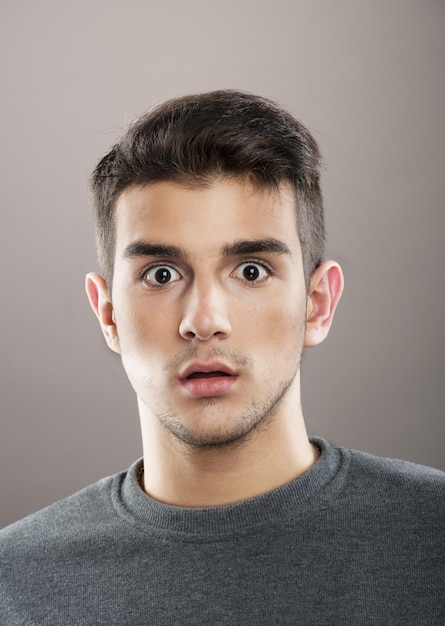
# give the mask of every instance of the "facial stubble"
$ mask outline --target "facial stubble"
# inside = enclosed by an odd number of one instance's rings
[[[294,381],[299,371],[303,346],[302,341],[297,352],[298,356],[296,360],[294,369],[286,380],[282,380],[275,391],[271,391],[261,398],[253,400],[249,407],[238,419],[235,425],[231,425],[224,431],[217,434],[195,433],[196,429],[187,425],[179,414],[167,409],[156,411],[156,416],[163,427],[178,441],[185,445],[195,448],[217,448],[243,445],[249,442],[256,434],[267,429],[276,415],[280,405]],[[223,407],[224,398],[214,397],[204,397],[195,400],[204,412],[213,409],[217,410]],[[242,363],[246,366],[251,362],[244,357],[235,356],[231,355],[232,359]],[[212,357],[225,356],[221,350],[213,350]]]

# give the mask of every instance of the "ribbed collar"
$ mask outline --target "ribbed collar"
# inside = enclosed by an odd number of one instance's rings
[[[116,476],[113,485],[113,503],[120,515],[124,516],[131,525],[136,526],[142,531],[176,533],[182,537],[186,535],[198,537],[202,540],[220,537],[228,533],[242,533],[300,513],[309,506],[313,505],[314,496],[326,491],[327,486],[338,486],[344,471],[344,451],[333,447],[322,438],[310,438],[322,450],[319,459],[307,472],[283,486],[265,494],[236,504],[207,508],[186,508],[163,504],[144,493],[136,480],[143,460],[136,461],[127,472]]]

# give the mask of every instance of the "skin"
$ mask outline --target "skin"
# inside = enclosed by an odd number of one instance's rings
[[[123,366],[138,399],[144,454],[144,490],[153,497],[171,505],[195,507],[216,506],[242,501],[280,486],[306,471],[316,461],[317,453],[308,440],[300,400],[300,362],[303,346],[315,346],[327,336],[343,285],[341,270],[334,261],[327,261],[314,272],[308,293],[305,286],[301,250],[296,227],[295,198],[290,188],[283,184],[278,191],[258,190],[251,182],[222,178],[205,187],[185,187],[169,181],[125,189],[116,205],[116,245],[112,295],[104,278],[95,273],[87,274],[86,290],[109,347],[121,355]]]

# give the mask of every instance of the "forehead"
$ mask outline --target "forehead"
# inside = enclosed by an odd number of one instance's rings
[[[283,183],[278,189],[259,189],[251,181],[222,178],[206,186],[188,187],[168,180],[126,189],[120,196],[116,205],[116,256],[134,241],[141,240],[155,241],[159,243],[178,244],[187,249],[210,253],[214,246],[220,247],[230,241],[237,239],[275,238],[284,240],[290,245],[299,246],[297,231],[296,198],[291,186]]]

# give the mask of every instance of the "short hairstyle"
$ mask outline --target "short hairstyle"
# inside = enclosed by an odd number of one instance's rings
[[[170,181],[189,186],[209,185],[219,177],[249,178],[260,188],[278,188],[284,182],[290,183],[295,193],[296,201],[296,225],[301,247],[305,279],[307,288],[314,270],[323,260],[325,235],[323,206],[320,185],[321,155],[316,142],[308,130],[288,112],[271,100],[238,90],[219,90],[175,98],[155,107],[131,124],[121,138],[96,166],[91,178],[92,199],[95,210],[96,241],[99,261],[103,273],[111,288],[115,250],[115,208],[118,197],[128,187],[163,181]]]

